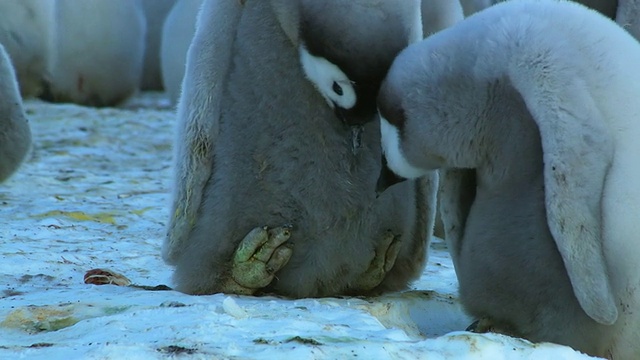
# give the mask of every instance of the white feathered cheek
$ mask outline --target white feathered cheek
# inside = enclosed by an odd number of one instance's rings
[[[402,177],[409,179],[414,179],[426,175],[428,171],[412,166],[403,154],[400,145],[400,137],[399,130],[388,122],[384,117],[380,116],[381,144],[384,155],[387,161],[387,165],[393,172]]]
[[[306,76],[314,85],[327,102],[331,108],[340,108],[348,110],[354,107],[357,100],[357,96],[353,85],[351,81],[339,67],[324,58],[312,55],[301,45],[299,51],[301,64]]]

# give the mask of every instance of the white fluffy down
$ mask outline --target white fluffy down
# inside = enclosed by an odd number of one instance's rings
[[[299,49],[301,63],[306,76],[316,87],[321,94],[327,101],[331,108],[337,106],[344,109],[350,109],[355,105],[357,98],[355,91],[350,79],[346,75],[339,67],[324,58],[312,55],[302,46]],[[342,88],[342,95],[335,92],[333,88],[335,82]]]
[[[386,119],[381,116],[380,118],[382,143],[382,148],[387,160],[388,167],[398,175],[408,179],[417,178],[426,175],[429,171],[417,168],[410,164],[404,156],[400,147],[400,137],[398,129],[390,124]]]

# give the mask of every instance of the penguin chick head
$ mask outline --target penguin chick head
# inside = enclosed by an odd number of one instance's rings
[[[428,174],[428,170],[418,168],[410,164],[405,156],[401,147],[401,132],[392,121],[387,120],[382,114],[380,117],[381,142],[382,150],[381,171],[377,183],[376,191],[378,195],[391,186],[404,180],[418,178]]]
[[[343,0],[322,1],[303,0],[300,13],[299,44],[299,54],[301,66],[307,78],[335,111],[336,116],[346,124],[352,126],[363,125],[376,119],[376,99],[380,85],[394,58],[403,49],[410,44],[422,38],[419,11],[420,1],[396,0],[385,1]]]
[[[376,197],[380,196],[386,189],[398,183],[399,183],[404,181],[408,179],[399,176],[394,173],[388,166],[386,159],[383,154],[382,159],[381,170],[376,185]]]
[[[392,81],[387,80],[382,85],[378,99],[378,103],[380,118],[381,144],[382,148],[381,171],[378,179],[376,191],[379,196],[385,189],[393,185],[406,179],[414,179],[428,174],[431,169],[422,169],[411,164],[407,158],[403,149],[403,143],[412,139],[407,139],[402,135],[407,121],[406,112],[403,106],[403,91],[391,85]]]
[[[344,115],[349,110],[355,107],[357,100],[357,94],[355,89],[355,85],[343,71],[336,65],[324,58],[313,55],[302,45],[299,50],[301,65],[307,77],[314,85],[330,106],[335,110],[337,115],[345,122],[350,123]],[[358,124],[349,124],[353,126]]]

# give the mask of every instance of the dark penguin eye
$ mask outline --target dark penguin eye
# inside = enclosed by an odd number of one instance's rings
[[[334,80],[332,87],[332,89],[337,95],[342,96],[343,94],[343,90],[341,86],[336,82]]]

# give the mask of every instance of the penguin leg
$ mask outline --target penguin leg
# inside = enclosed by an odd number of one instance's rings
[[[400,236],[388,231],[383,240],[376,248],[374,257],[367,270],[356,279],[351,288],[355,291],[370,291],[379,285],[384,279],[386,275],[394,265],[401,248]]]
[[[223,283],[221,292],[245,295],[251,295],[270,284],[274,277],[276,272],[286,265],[292,254],[292,249],[284,244],[291,237],[291,225],[269,229],[265,227],[254,228],[241,242],[235,252],[232,262],[231,276]]]

